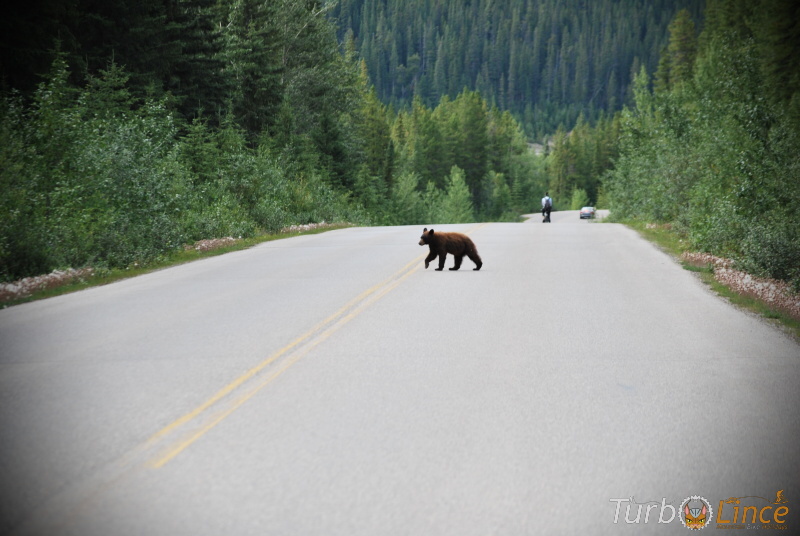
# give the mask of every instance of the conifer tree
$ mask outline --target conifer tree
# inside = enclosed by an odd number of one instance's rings
[[[800,113],[800,8],[797,2],[790,0],[761,0],[760,5],[751,19],[759,36],[759,48],[761,53],[764,76],[772,98],[780,102],[789,102],[794,98],[796,111]]]
[[[666,94],[671,88],[670,76],[671,64],[670,62],[671,58],[666,47],[664,47],[661,52],[661,56],[654,77],[654,91],[659,94]]]
[[[466,223],[474,221],[474,209],[471,195],[465,179],[465,172],[456,166],[453,166],[447,181],[447,188],[442,203],[442,216],[444,220],[449,223]]]
[[[486,201],[482,183],[488,171],[488,146],[489,142],[487,134],[488,125],[486,103],[477,92],[465,91],[453,102],[456,115],[455,122],[457,126],[456,149],[454,163],[463,171],[466,183],[477,205],[481,207]]]
[[[265,3],[254,0],[235,0],[230,3],[226,17],[225,48],[223,55],[225,62],[226,76],[234,82],[231,97],[234,115],[252,139],[256,137],[270,126],[272,119],[277,116],[278,107],[284,100],[281,84],[285,69],[281,63],[280,40],[278,29],[274,27],[274,21],[277,16],[277,5],[269,2]]]
[[[643,63],[650,73],[656,70],[660,48],[667,44],[669,23],[679,9],[686,8],[693,18],[699,17],[703,2],[698,0],[600,0],[576,7],[556,0],[489,2],[484,0],[467,3],[455,0],[432,2],[425,0],[387,0],[375,3],[365,0],[351,0],[332,9],[333,17],[353,22],[340,25],[340,35],[353,28],[380,100],[401,107],[408,107],[413,96],[419,96],[426,106],[433,107],[444,94],[453,99],[465,88],[480,92],[488,103],[510,111],[524,122],[528,136],[537,138],[553,132],[560,123],[572,125],[582,111],[591,124],[604,112],[618,110],[630,93],[631,73],[636,72]],[[537,111],[534,122],[526,112],[527,106]]]
[[[669,70],[668,87],[676,87],[689,81],[692,77],[697,51],[697,38],[695,32],[695,26],[688,11],[684,9],[678,12],[675,18],[669,26],[670,38],[667,52],[669,57],[668,62]]]
[[[170,51],[171,56],[159,76],[163,83],[164,90],[172,92],[178,99],[178,107],[183,116],[188,119],[204,113],[215,119],[221,115],[228,89],[223,74],[224,65],[220,57],[223,44],[221,32],[218,28],[219,12],[216,0],[164,0],[166,8],[166,38],[168,42],[160,54]]]

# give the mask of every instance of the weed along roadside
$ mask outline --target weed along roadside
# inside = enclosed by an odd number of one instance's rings
[[[348,223],[323,223],[317,223],[289,226],[276,233],[260,235],[248,238],[236,238],[230,237],[202,240],[185,246],[149,263],[136,263],[124,269],[97,269],[90,267],[75,269],[70,268],[6,283],[0,283],[0,309],[15,305],[65,294],[96,286],[104,285],[170,267],[205,258],[250,248],[261,243],[304,235],[310,235],[354,226]]]
[[[800,340],[800,296],[788,283],[772,279],[758,277],[740,270],[736,270],[734,261],[703,253],[691,251],[688,241],[668,224],[661,225],[633,220],[616,221],[635,230],[644,238],[653,243],[676,259],[685,269],[693,272],[716,293],[733,304],[777,323]]]

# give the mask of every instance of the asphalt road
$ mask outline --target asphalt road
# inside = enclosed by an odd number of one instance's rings
[[[726,303],[660,251],[623,226],[578,220],[577,212],[557,212],[548,226],[535,217],[528,223],[439,226],[435,229],[468,231],[485,263],[477,273],[467,258],[459,272],[424,270],[422,260],[428,249],[417,245],[422,226],[347,229],[277,241],[109,285],[0,311],[0,533],[52,535],[393,535],[678,534],[685,530],[674,510],[686,497],[703,496],[713,508],[712,524],[733,519],[732,501],[718,520],[720,501],[731,498],[763,508],[767,518],[785,506],[784,527],[800,529],[800,389],[800,346],[773,326]]]

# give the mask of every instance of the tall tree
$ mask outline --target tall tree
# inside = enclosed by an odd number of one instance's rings
[[[668,62],[669,71],[668,86],[676,87],[690,80],[692,76],[697,52],[697,38],[694,23],[689,12],[684,9],[679,11],[669,26],[670,37],[667,52],[669,57]]]
[[[489,142],[487,133],[488,121],[486,103],[477,92],[465,91],[454,101],[455,114],[455,122],[457,126],[455,164],[463,170],[466,182],[478,207],[482,207],[486,201],[483,182],[488,170],[488,150]]]
[[[762,0],[752,19],[758,36],[764,74],[772,97],[780,101],[787,102],[795,98],[795,105],[800,111],[800,83],[800,13],[800,4],[791,0]]]
[[[227,77],[235,82],[231,100],[235,117],[253,139],[269,127],[284,97],[281,85],[285,72],[281,54],[279,29],[275,25],[279,6],[271,2],[260,2],[256,0],[234,0],[229,4],[226,16],[225,47],[223,55]]]
[[[163,85],[163,89],[174,94],[178,100],[178,107],[184,117],[188,119],[204,113],[213,118],[219,117],[225,104],[225,98],[229,90],[224,79],[223,69],[224,65],[220,57],[223,45],[222,36],[219,26],[219,13],[216,0],[164,0],[166,12],[166,45],[160,54],[166,55],[168,50],[170,55],[158,77]]]
[[[454,223],[466,223],[474,221],[474,212],[472,198],[466,182],[464,172],[458,166],[453,166],[447,181],[447,188],[442,203],[442,216],[444,221]]]

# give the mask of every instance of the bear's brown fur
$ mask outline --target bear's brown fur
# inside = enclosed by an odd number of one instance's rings
[[[430,262],[439,256],[439,267],[435,269],[439,271],[443,270],[447,253],[453,254],[455,260],[455,264],[450,270],[454,271],[459,269],[465,255],[469,257],[476,265],[475,271],[480,270],[483,264],[476,247],[472,240],[467,236],[461,233],[451,232],[444,232],[434,233],[433,229],[429,230],[425,227],[419,242],[421,246],[428,245],[430,252],[425,261],[425,268],[427,269]]]

